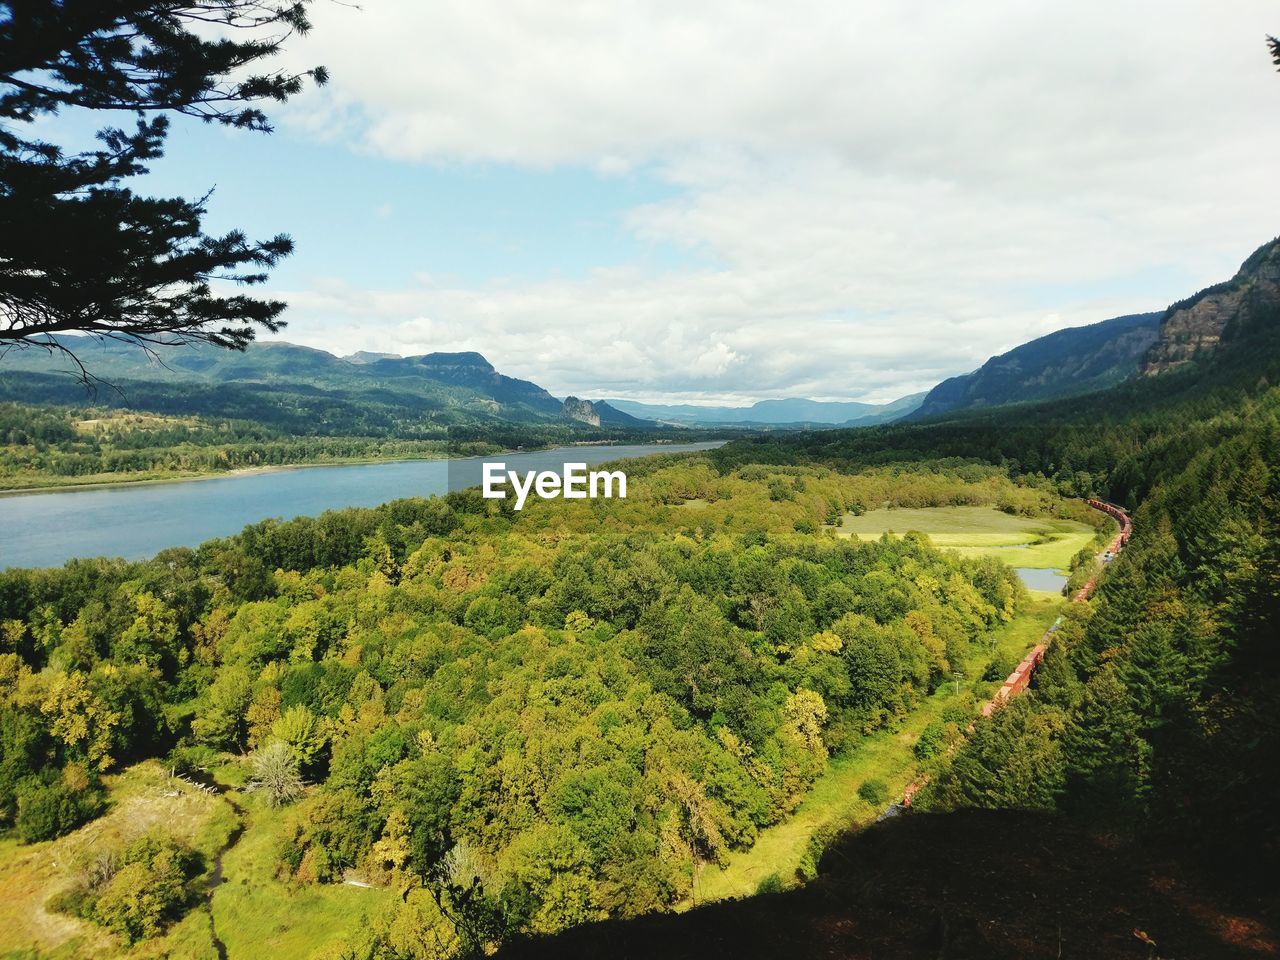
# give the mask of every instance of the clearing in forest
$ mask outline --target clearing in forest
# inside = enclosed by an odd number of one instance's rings
[[[191,846],[211,865],[234,831],[236,817],[226,801],[181,781],[171,779],[159,762],[147,761],[105,778],[109,796],[109,812],[80,828],[53,841],[22,844],[11,834],[0,839],[0,956],[48,956],[68,960],[126,954],[126,948],[102,927],[50,908],[49,901],[74,882],[79,863],[109,849],[117,849],[148,833],[160,833]],[[160,937],[147,942],[128,954],[141,958],[167,957],[176,960],[216,960],[216,953],[208,936],[208,909],[198,901],[183,919]],[[204,875],[192,883],[196,896],[209,879]]]
[[[912,531],[924,533],[939,548],[954,549],[967,556],[992,555],[1015,567],[1067,570],[1073,556],[1093,541],[1096,531],[1086,524],[1070,520],[1012,515],[991,507],[975,506],[953,506],[926,508],[888,508],[871,511],[859,516],[847,514],[833,530],[840,536],[875,539],[887,532],[899,535]]]
[[[288,810],[273,810],[255,796],[242,794],[239,798],[246,811],[246,829],[237,843],[223,857],[223,883],[212,896],[213,924],[225,946],[227,960],[250,960],[257,957],[310,957],[323,948],[332,948],[352,933],[359,930],[388,903],[395,893],[388,887],[363,887],[340,883],[293,883],[278,878],[279,848],[285,835]]]

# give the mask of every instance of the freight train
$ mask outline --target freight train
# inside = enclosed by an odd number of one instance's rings
[[[1035,646],[1019,664],[992,698],[982,708],[982,717],[988,717],[1012,698],[1027,688],[1036,670],[1042,662],[1050,642],[1063,620],[1060,616],[1046,631]],[[1112,517],[1121,527],[1102,555],[1108,560],[1119,554],[1128,543],[1132,530],[1132,522],[1127,512],[1120,506],[1098,499],[1086,499],[1086,504]],[[881,817],[891,816],[910,806],[914,796],[928,781],[927,775],[918,779],[908,786],[900,802],[891,806]],[[1072,603],[1081,603],[1088,599],[1096,589],[1098,578],[1095,574],[1072,598]]]
[[[1012,697],[1026,689],[1035,671],[1041,663],[1050,641],[1060,622],[1060,618],[1047,631],[1008,678],[992,699],[983,707],[982,716],[989,716],[1000,706]],[[1104,551],[1104,555],[1112,559],[1127,545],[1132,529],[1130,517],[1122,507],[1097,499],[1089,499],[1085,502],[1091,507],[1112,517],[1120,525],[1120,529]],[[1094,574],[1072,598],[1072,603],[1081,603],[1088,599],[1096,589],[1098,577]]]

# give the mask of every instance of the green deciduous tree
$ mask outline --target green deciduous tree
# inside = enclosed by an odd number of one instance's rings
[[[119,714],[107,706],[91,689],[87,675],[78,672],[67,674],[58,674],[53,677],[41,706],[42,713],[49,718],[51,735],[63,744],[69,754],[83,759],[96,770],[106,770],[115,762],[110,754],[113,730],[120,722]]]
[[[314,715],[305,705],[298,704],[289,708],[272,724],[271,733],[275,739],[287,745],[296,761],[303,766],[312,764],[324,746],[326,740],[323,727]]]
[[[196,862],[188,849],[167,838],[148,836],[134,842],[125,851],[117,871],[92,896],[87,904],[89,917],[117,933],[129,943],[158,935],[170,921],[177,919],[188,896],[187,883]]]
[[[143,591],[132,597],[134,619],[119,636],[114,653],[115,658],[122,662],[139,662],[149,667],[158,667],[165,664],[171,667],[176,664],[178,628],[175,614],[152,594]]]

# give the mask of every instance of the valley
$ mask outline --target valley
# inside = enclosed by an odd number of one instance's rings
[[[315,0],[37,0],[0,4],[0,960],[1264,960],[1280,948],[1280,238],[1273,238],[1279,49],[1274,4],[1050,5],[776,4],[320,3]]]
[[[4,722],[21,747],[0,774],[0,805],[14,824],[0,866],[23,921],[20,944],[74,958],[110,948],[126,956],[238,957],[266,948],[316,958],[392,950],[448,959],[498,949],[523,950],[660,912],[714,925],[721,901],[798,896],[840,880],[839,850],[916,836],[911,822],[970,809],[1043,811],[1132,837],[1195,822],[1220,851],[1236,848],[1191,807],[1170,811],[1155,772],[1169,750],[1208,775],[1252,747],[1230,717],[1154,751],[1148,699],[1168,710],[1229,680],[1232,661],[1218,631],[1253,629],[1229,613],[1252,568],[1268,569],[1270,481],[1259,440],[1280,407],[1266,374],[1274,328],[1258,316],[1229,330],[1215,359],[1097,393],[865,429],[764,433],[725,444],[573,447],[575,460],[632,455],[626,499],[508,503],[479,498],[476,476],[450,475],[443,461],[312,470],[182,484],[5,498],[26,544],[61,526],[77,532],[70,556],[85,555],[94,528],[116,546],[165,516],[159,501],[121,510],[124,496],[230,496],[223,504],[176,501],[176,516],[233,518],[255,483],[301,514],[175,548],[167,531],[125,560],[73,559],[60,568],[2,570]],[[1140,505],[1132,545],[1104,567],[1096,556],[1115,536],[1114,522],[1084,501],[1099,494]],[[188,795],[156,770],[215,777],[232,795],[192,794],[197,820],[152,813]],[[433,496],[402,499],[370,478],[396,475],[418,486],[432,469],[449,479]],[[49,524],[49,508],[107,498],[99,519]],[[1060,576],[1077,602],[1025,587],[1013,568]],[[171,892],[164,902],[131,901],[121,883],[137,874]],[[998,693],[1029,650],[1038,666],[1010,698]],[[69,855],[89,838],[108,855],[100,870]],[[1196,939],[1148,901],[1162,937]],[[191,430],[194,422],[156,413],[143,428]],[[878,823],[882,811],[907,792],[913,812]],[[287,485],[315,481],[324,505]]]

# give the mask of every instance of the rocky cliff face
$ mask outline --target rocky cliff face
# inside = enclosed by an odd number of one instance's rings
[[[601,423],[601,419],[592,402],[571,396],[566,398],[563,403],[561,413],[563,417],[599,427]]]
[[[560,413],[563,418],[574,420],[594,426],[642,428],[652,429],[659,425],[654,421],[636,417],[617,409],[604,400],[591,401],[571,396],[565,399],[561,405]]]
[[[1140,372],[1146,376],[1158,375],[1178,368],[1213,351],[1224,338],[1247,326],[1263,312],[1280,304],[1280,240],[1275,240],[1256,251],[1244,264],[1233,279],[1205,290],[1170,307],[1161,322],[1159,340],[1149,349]]]

